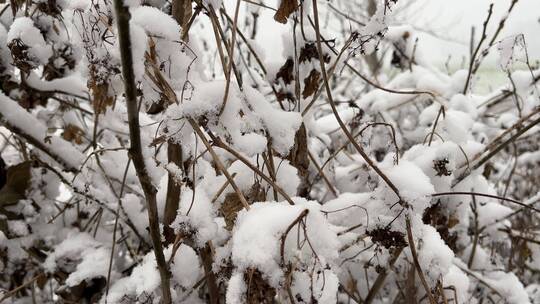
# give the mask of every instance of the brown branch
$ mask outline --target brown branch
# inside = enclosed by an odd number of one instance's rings
[[[239,8],[241,0],[237,0],[235,9],[235,13],[233,23],[232,35],[231,42],[229,46],[229,53],[228,51],[229,58],[227,70],[225,76],[226,80],[226,84],[224,93],[223,100],[218,116],[222,114],[226,105],[229,93],[231,79],[231,75],[232,67],[234,59],[234,52],[236,39],[237,29],[238,16],[239,12]]]
[[[217,146],[225,150],[230,153],[247,166],[262,178],[276,190],[280,194],[287,200],[290,205],[294,205],[294,203],[288,194],[276,183],[269,177],[263,173],[260,169],[255,166],[239,153],[231,148],[218,138],[211,135],[214,142]]]
[[[500,151],[505,147],[527,131],[535,126],[540,123],[540,117],[538,117],[529,124],[524,127],[520,128],[516,133],[504,141],[494,148],[486,155],[476,162],[471,168],[460,175],[454,180],[452,184],[452,188],[453,188],[462,181],[473,171],[479,168]],[[506,134],[510,131],[518,128],[521,124],[523,120],[520,120],[504,133]],[[488,149],[502,137],[499,137],[496,139],[485,148]],[[540,110],[534,113],[532,114],[537,114]]]
[[[230,184],[229,180],[226,180],[215,194],[211,201],[212,204],[216,202],[217,200],[226,189],[229,185]],[[234,179],[237,174],[236,172],[231,175],[232,180],[233,179],[234,181]]]
[[[474,223],[473,227],[474,229],[474,234],[472,248],[469,258],[467,262],[467,266],[470,270],[472,267],[478,244],[480,233],[478,218],[478,207],[475,196],[473,193],[472,197],[472,201],[471,208],[473,212],[474,218]]]
[[[511,13],[518,1],[519,0],[512,0],[512,1],[508,10],[504,17],[499,21],[499,24],[489,43],[488,44],[487,48],[482,52],[481,56],[482,57],[478,60],[481,61],[487,57],[489,53],[490,48],[495,44],[495,41],[505,26],[506,22],[508,19]],[[476,64],[473,70],[473,74],[478,70],[480,66],[480,62]]]
[[[523,203],[513,199],[499,196],[482,193],[470,192],[464,192],[459,191],[455,192],[443,192],[439,193],[431,194],[432,197],[446,196],[453,195],[471,195],[490,198],[507,201],[520,206],[540,213],[540,210],[532,206]]]
[[[399,94],[406,95],[428,95],[434,98],[438,96],[432,92],[426,91],[410,90],[406,91],[396,90],[384,87],[376,83],[360,73],[360,72],[351,65],[345,61],[345,66],[350,69],[353,73],[359,77],[364,81],[370,85],[376,88],[389,93]],[[333,53],[337,55],[338,53],[331,44],[329,40],[324,38],[319,32],[320,37],[325,44]],[[312,21],[310,17],[308,16],[309,21],[311,22],[314,28],[318,28]]]
[[[174,233],[170,225],[176,218],[180,200],[181,188],[181,184],[175,180],[174,173],[168,171],[168,180],[165,204],[163,216],[164,232],[167,243],[173,243]],[[171,11],[174,18],[182,27],[182,40],[187,41],[189,29],[193,21],[195,16],[192,16],[192,11],[191,0],[174,0],[172,3],[172,7]],[[180,144],[173,141],[169,140],[167,147],[167,153],[168,161],[171,162],[179,168],[183,169],[182,163],[183,161],[182,149]],[[159,71],[159,69],[154,70]]]
[[[396,248],[391,257],[388,263],[388,267],[384,268],[379,274],[376,279],[369,291],[367,296],[364,302],[367,304],[372,303],[380,289],[381,288],[382,288],[385,281],[388,275],[388,271],[395,263],[399,257],[403,250],[403,247],[399,247],[401,248]]]
[[[217,168],[221,173],[225,175],[226,178],[229,182],[235,191],[240,201],[245,209],[248,210],[250,209],[249,204],[246,199],[242,192],[234,181],[234,180],[227,170],[214,150],[200,129],[199,124],[195,120],[191,118],[187,118],[188,121],[211,155],[215,163]]]
[[[418,257],[413,237],[410,219],[407,215],[406,220],[406,224],[407,236],[410,250],[413,258],[413,262],[422,284],[425,290],[427,296],[431,304],[437,304],[437,302],[432,295],[431,290],[429,286],[425,277],[418,259]]]
[[[208,287],[209,297],[209,304],[219,304],[219,288],[217,284],[217,280],[215,275],[212,269],[213,259],[212,251],[210,246],[210,242],[208,242],[205,247],[200,249],[199,251],[201,258],[205,274],[205,279]]]
[[[319,175],[322,177],[326,184],[328,188],[337,199],[338,195],[337,191],[332,184],[326,175],[321,167],[317,162],[315,158],[309,150],[308,151],[308,155],[312,163],[317,170]]]
[[[129,154],[133,162],[138,178],[140,182],[146,198],[149,222],[149,228],[161,281],[162,301],[166,304],[172,303],[170,287],[170,275],[166,261],[164,256],[160,230],[156,196],[157,190],[153,184],[146,167],[142,148],[139,120],[139,109],[137,99],[137,91],[133,66],[132,50],[130,34],[130,20],[131,16],[128,8],[125,7],[122,0],[114,0],[115,8],[117,15],[118,38],[120,46],[123,79],[124,81],[130,139],[130,143]]]
[[[24,288],[33,283],[42,277],[45,276],[45,273],[39,273],[39,274],[33,277],[33,278],[19,286],[9,291],[2,296],[2,298],[0,298],[0,303],[8,299]]]
[[[488,24],[493,12],[493,3],[491,3],[489,8],[488,15],[486,19],[483,24],[483,30],[481,38],[479,42],[470,59],[467,78],[466,81],[463,91],[463,94],[466,94],[468,90],[475,63],[475,59],[479,51],[482,44],[487,37],[486,33]]]
[[[296,303],[292,294],[290,286],[291,284],[292,264],[285,265],[285,241],[287,240],[287,236],[296,224],[300,223],[301,220],[308,215],[309,211],[308,209],[304,209],[292,223],[285,230],[281,236],[281,244],[279,250],[281,257],[281,267],[285,267],[287,268],[286,272],[287,276],[286,285],[287,293],[289,297],[289,302],[292,304]]]
[[[280,253],[281,259],[281,266],[284,267],[285,265],[285,243],[287,236],[294,226],[300,222],[304,217],[308,215],[309,211],[308,209],[304,209],[299,215],[287,228],[284,232],[281,237]]]
[[[395,130],[392,125],[387,123],[381,122],[373,122],[375,123],[370,123],[354,135],[353,138],[357,138],[357,137],[362,135],[362,134],[368,127],[372,127],[378,125],[382,125],[390,127],[392,132],[393,141],[396,151],[396,163],[398,163],[399,159],[399,149],[397,143],[395,132]],[[328,163],[339,154],[342,150],[346,148],[349,143],[349,141],[347,141],[341,146],[333,152],[323,164],[321,167],[321,170],[325,168]],[[310,185],[311,186],[313,185],[313,181]],[[317,176],[313,177],[316,178]]]
[[[170,225],[175,219],[177,215],[177,211],[179,206],[181,190],[181,184],[176,181],[175,174],[172,172],[168,172],[168,177],[167,190],[164,211],[163,216],[164,232],[168,243],[172,242],[173,240],[174,233],[170,227]],[[182,168],[182,149],[180,145],[171,141],[169,141],[167,148],[168,161],[174,163],[178,168]]]

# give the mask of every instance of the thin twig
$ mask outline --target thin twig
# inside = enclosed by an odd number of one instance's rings
[[[466,94],[468,90],[471,79],[472,74],[473,76],[473,71],[476,57],[480,49],[482,44],[485,40],[487,37],[486,33],[488,24],[493,12],[493,3],[491,3],[489,8],[487,17],[483,24],[483,29],[481,38],[479,42],[470,59],[467,77],[463,91],[464,94]]]
[[[33,283],[42,277],[46,274],[42,272],[35,276],[33,278],[19,286],[9,291],[2,296],[2,298],[0,298],[0,303],[8,299],[24,288]]]
[[[240,201],[245,209],[248,210],[250,209],[249,204],[246,199],[242,192],[236,184],[234,180],[227,170],[214,150],[200,129],[200,127],[196,121],[191,118],[187,118],[193,129],[201,140],[210,153],[219,171],[221,171],[225,176],[235,191]]]
[[[365,303],[368,304],[372,303],[379,291],[382,287],[388,275],[388,270],[393,267],[393,266],[403,251],[403,246],[395,249],[391,256],[387,267],[380,272],[372,286],[369,290],[368,294],[365,300]]]
[[[413,258],[413,262],[422,284],[425,290],[427,296],[431,304],[437,304],[437,303],[432,294],[429,286],[425,277],[418,259],[417,251],[416,250],[416,246],[414,242],[411,224],[410,219],[407,215],[406,220],[406,224],[407,236],[410,250]]]
[[[314,16],[317,47],[319,55],[319,61],[327,95],[329,104],[335,117],[343,132],[366,162],[385,182],[398,197],[402,202],[401,196],[398,189],[370,158],[363,149],[356,141],[347,128],[340,117],[334,102],[329,84],[325,66],[323,52],[322,48],[317,5],[317,0],[313,0],[313,6]]]
[[[430,195],[433,197],[445,196],[454,195],[473,195],[483,197],[493,198],[494,199],[507,201],[520,206],[540,213],[540,210],[532,206],[523,203],[513,199],[489,194],[473,192],[455,191],[457,192],[443,192],[432,194]]]
[[[240,4],[241,0],[237,0],[235,9],[235,13],[233,23],[232,35],[231,42],[229,45],[229,53],[228,51],[229,58],[227,70],[225,75],[226,81],[225,89],[224,93],[223,100],[218,116],[220,116],[223,112],[227,102],[229,93],[231,78],[232,65],[234,60],[234,52],[236,40],[237,28],[239,9]]]

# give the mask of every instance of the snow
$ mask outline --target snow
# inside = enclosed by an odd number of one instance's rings
[[[196,232],[195,240],[199,246],[203,246],[207,241],[211,240],[216,236],[217,230],[217,226],[213,219],[216,211],[205,191],[201,189],[197,189],[193,190],[188,188],[182,188],[180,200],[180,206],[177,217],[171,225],[171,227],[178,231],[183,229],[192,230]]]
[[[429,24],[421,25],[408,22],[423,5],[393,7],[394,1],[378,1],[374,16],[366,15],[366,8],[343,0],[319,5],[327,69],[334,69],[329,81],[338,114],[367,155],[399,190],[403,203],[344,135],[325,95],[280,100],[280,94],[302,95],[311,71],[320,71],[313,28],[308,23],[277,25],[273,19],[274,12],[250,3],[240,3],[238,25],[266,68],[262,69],[238,36],[228,96],[224,99],[226,80],[212,24],[204,10],[195,15],[187,41],[180,41],[182,28],[171,14],[170,0],[122,0],[130,10],[131,49],[140,109],[139,123],[145,165],[155,191],[159,225],[163,233],[170,173],[180,190],[179,207],[171,227],[181,237],[173,256],[173,246],[160,235],[169,269],[173,303],[206,303],[209,298],[207,268],[214,272],[221,302],[244,303],[253,290],[252,273],[262,280],[275,302],[289,302],[289,290],[296,302],[345,303],[352,301],[343,288],[363,300],[384,268],[389,272],[372,303],[399,301],[403,288],[417,289],[418,300],[425,294],[414,268],[410,247],[399,248],[407,242],[406,218],[412,225],[412,236],[427,283],[433,289],[441,283],[448,302],[481,303],[490,300],[508,303],[538,302],[540,295],[536,272],[540,267],[540,246],[534,243],[538,239],[537,214],[509,201],[480,195],[506,196],[529,206],[538,206],[539,126],[533,127],[480,165],[477,161],[538,117],[539,87],[533,81],[540,73],[535,64],[536,52],[525,53],[524,36],[501,34],[492,46],[482,45],[479,57],[498,53],[500,82],[492,79],[493,72],[482,70],[469,76],[467,56],[461,66],[431,66],[424,31],[444,37]],[[61,14],[42,12],[52,1],[37,0],[24,3],[15,17],[4,3],[0,27],[0,122],[0,152],[11,180],[11,166],[38,158],[58,171],[47,170],[33,162],[29,183],[19,201],[0,210],[1,287],[12,284],[4,278],[21,277],[21,265],[25,266],[24,282],[44,270],[49,280],[60,271],[65,279],[52,284],[52,295],[37,288],[38,301],[70,301],[57,291],[107,276],[112,264],[108,296],[104,288],[96,301],[109,303],[163,301],[161,281],[149,232],[148,206],[129,154],[130,139],[115,10],[110,0],[56,0]],[[187,119],[196,120],[202,134],[246,198],[250,208],[227,209],[237,202],[237,194]],[[235,1],[203,0],[202,6],[233,15]],[[291,82],[276,77],[286,60],[294,63]],[[221,47],[231,40],[231,24],[224,18],[217,18],[224,35]],[[308,0],[296,16],[307,22],[314,9]],[[27,252],[36,249],[46,254],[44,265],[37,265]],[[171,159],[169,143],[181,146],[180,164]],[[294,147],[296,134],[301,127],[306,131],[306,145]],[[378,72],[374,74],[365,54],[373,54],[380,63]],[[13,302],[26,302],[29,286],[12,298]],[[79,140],[71,141],[67,126],[80,129]],[[112,102],[102,112],[95,103],[106,96]],[[211,251],[212,265],[203,264],[202,249]],[[267,180],[273,180],[286,194],[277,194]],[[118,241],[111,256],[112,233]],[[398,248],[403,250],[394,262],[392,256]],[[13,190],[8,182],[0,194]],[[461,192],[470,194],[446,195],[441,192]],[[314,164],[325,165],[321,174]],[[368,84],[357,72],[377,85]],[[344,52],[339,59],[332,50]],[[281,1],[268,2],[274,8]]]
[[[140,264],[133,269],[130,276],[119,279],[115,283],[111,285],[107,301],[111,303],[118,303],[125,295],[139,297],[145,293],[150,294],[159,287],[160,279],[155,258],[154,252],[152,251],[145,255]],[[172,275],[172,280],[186,289],[192,288],[202,275],[199,261],[195,252],[191,247],[181,244],[178,249],[172,261],[170,270]],[[172,245],[163,252],[167,261],[172,253]]]
[[[370,54],[374,52],[378,43],[378,41],[387,30],[388,29],[387,20],[387,14],[385,14],[386,8],[385,9],[386,2],[383,4],[379,2],[376,2],[377,7],[375,12],[373,16],[371,16],[369,20],[364,27],[361,28],[359,32],[360,38],[360,47],[365,53]]]
[[[448,247],[434,228],[428,225],[423,225],[421,229],[421,237],[419,237],[418,246],[418,258],[419,262],[422,266],[423,270],[432,280],[436,280],[441,275],[447,274],[450,268],[451,268],[454,255],[453,251]]]
[[[419,167],[410,162],[405,160],[401,160],[398,165],[387,169],[385,173],[399,191],[401,196],[409,203],[421,210],[426,207],[422,203],[426,197],[434,193],[434,188],[429,179]],[[419,206],[415,204],[420,203]],[[396,201],[397,203],[397,196]]]
[[[500,204],[500,200],[499,202],[487,202],[478,207],[479,214],[478,219],[479,224],[481,227],[488,226],[492,224],[497,220],[506,216],[512,213],[513,211],[512,209],[506,206]],[[495,227],[491,229],[496,229]]]
[[[92,3],[90,3],[86,0],[69,0],[71,1],[67,1],[67,7],[74,10],[84,10]]]
[[[264,128],[271,138],[274,149],[281,155],[286,155],[294,143],[294,135],[301,125],[301,116],[297,113],[283,111],[275,108],[267,102],[262,94],[254,89],[246,87],[243,92],[239,92],[234,84],[231,87],[227,100],[227,105],[221,115],[217,117],[223,102],[223,89],[225,85],[225,81],[216,81],[197,85],[192,97],[183,103],[181,109],[183,115],[190,117],[199,117],[205,115],[211,119],[209,124],[216,133],[231,138],[232,145],[250,156],[262,152],[266,149],[266,138],[257,131]]]
[[[72,272],[66,280],[66,284],[69,286],[75,286],[79,284],[83,281],[92,278],[100,276],[106,277],[109,263],[110,256],[110,252],[104,248],[97,248],[99,249],[90,250],[86,252],[83,252],[83,257],[81,262],[77,266],[74,272]]]
[[[132,25],[137,25],[143,28],[148,35],[162,37],[168,40],[179,40],[180,36],[180,26],[171,16],[164,13],[155,7],[147,6],[139,6],[131,9],[131,21]]]
[[[330,114],[324,116],[316,120],[316,131],[322,133],[330,133],[335,131],[340,128],[336,118],[334,114],[330,112]],[[343,110],[338,110],[338,114],[341,119],[344,123],[347,123],[358,113],[358,109],[350,109]]]
[[[301,181],[298,175],[296,168],[292,166],[288,160],[284,160],[277,157],[273,157],[273,160],[276,172],[276,184],[281,188],[290,196],[295,196]],[[233,162],[229,168],[229,173],[232,174],[236,173],[235,181],[239,188],[246,192],[250,190],[252,186],[256,183],[256,176],[250,171],[249,167],[239,160]],[[273,189],[273,186],[269,185],[266,181],[259,182],[263,189]],[[270,176],[267,165],[262,172],[268,176]],[[257,164],[257,159],[253,157],[250,161],[252,165]],[[232,192],[233,188],[229,185],[227,189]],[[279,199],[285,199],[281,198],[281,194],[279,194]]]
[[[220,8],[223,0],[202,0],[203,4],[208,7],[211,5],[214,9]]]
[[[2,246],[2,249],[4,247],[7,240],[7,238],[4,233],[5,232],[0,231],[0,246]]]
[[[485,278],[488,283],[500,293],[509,304],[524,304],[531,303],[529,299],[528,295],[523,285],[516,276],[515,274],[511,273],[507,273],[500,271],[496,271],[491,273]]]
[[[2,65],[6,65],[5,64],[10,62],[11,60],[11,55],[7,48],[1,48],[0,51],[0,60],[2,63]],[[0,24],[0,42],[5,43],[7,43],[7,37],[8,33],[6,29],[3,24]]]
[[[9,232],[14,235],[19,237],[26,236],[29,234],[28,226],[27,225],[24,221],[16,220],[12,220],[7,222]]]
[[[124,196],[122,203],[127,216],[135,226],[138,232],[143,233],[143,235],[147,235],[148,218],[142,202],[140,198],[133,194],[129,193]]]
[[[37,74],[32,72],[28,76],[26,80],[29,85],[34,88],[43,91],[48,91],[53,92],[58,91],[64,93],[71,94],[75,96],[79,96],[86,97],[87,93],[86,83],[84,83],[82,78],[80,74],[75,74],[60,78],[55,79],[48,81],[40,79]]]
[[[12,125],[31,137],[40,142],[55,155],[59,156],[62,162],[65,162],[69,169],[77,169],[85,158],[81,153],[68,142],[56,136],[49,136],[47,133],[48,128],[34,116],[27,112],[14,101],[2,93],[0,93],[0,119]]]
[[[194,249],[186,245],[181,244],[178,249],[175,255],[171,265],[171,271],[173,279],[179,284],[185,288],[189,288],[193,287],[195,283],[199,280],[202,275],[201,267],[198,256]],[[170,256],[170,252],[166,250],[166,255]],[[168,248],[171,249],[172,252],[172,248]]]
[[[451,265],[447,273],[443,277],[442,281],[443,281],[446,288],[451,286],[455,288],[458,297],[457,302],[460,303],[466,303],[469,296],[469,289],[470,281],[466,274],[457,267],[455,265]],[[446,297],[449,298],[454,298],[453,292],[449,291],[445,291]]]
[[[243,277],[243,273],[239,272],[235,272],[231,277],[228,283],[226,294],[226,303],[241,303],[245,302],[245,297],[244,295],[247,290]]]
[[[120,279],[110,286],[107,302],[112,303],[118,303],[126,295],[133,295],[138,296],[145,292],[150,293],[158,287],[160,283],[160,280],[154,253],[150,252],[145,255],[141,263],[132,270],[131,275]]]
[[[131,40],[131,47],[134,65],[133,66],[136,81],[141,81],[145,73],[145,64],[144,66],[145,58],[145,54],[147,47],[147,43],[148,37],[143,28],[135,24],[131,24],[130,28]]]
[[[291,288],[292,293],[304,300],[313,299],[319,303],[337,303],[337,295],[339,284],[339,280],[335,273],[329,270],[324,270],[318,274],[314,274],[310,277],[309,272],[299,272],[294,274],[293,284]],[[313,298],[311,298],[310,291],[313,283]]]
[[[52,49],[45,41],[39,29],[34,26],[33,20],[28,17],[17,17],[10,27],[7,37],[7,43],[9,44],[15,40],[19,40],[25,45],[29,47],[29,53],[42,64],[45,64],[52,55]]]
[[[463,157],[462,153],[457,145],[452,142],[434,142],[431,146],[421,145],[415,145],[403,154],[402,159],[412,162],[421,169],[424,174],[428,177],[433,185],[435,192],[445,192],[449,190],[451,182],[453,179],[457,164],[457,160],[460,156]],[[435,169],[435,163],[443,161],[444,167],[449,175],[442,174]]]
[[[269,202],[252,204],[249,211],[243,210],[238,215],[232,239],[232,262],[239,270],[243,271],[252,267],[258,269],[267,278],[270,285],[277,287],[283,280],[283,273],[280,266],[280,249],[281,239],[288,227],[305,210],[309,210],[305,220],[306,222],[307,236],[300,232],[301,237],[309,239],[322,264],[330,263],[337,258],[337,242],[335,233],[327,228],[324,218],[316,204],[312,202],[297,200],[296,205],[292,206],[285,202],[281,203]],[[293,228],[286,239],[284,257],[286,262],[294,258],[302,260],[312,254],[311,249],[305,247],[294,249],[297,228]]]
[[[64,241],[57,245],[53,253],[48,256],[43,265],[46,270],[51,273],[55,272],[59,267],[74,260],[78,262],[75,271],[70,273],[65,282],[69,286],[75,286],[85,280],[101,276],[106,278],[108,270],[110,255],[110,251],[102,246],[101,244],[92,238],[89,234],[76,232],[71,232]]]
[[[252,89],[245,89],[247,100],[256,111],[270,135],[272,140],[272,144],[275,150],[281,155],[287,155],[294,142],[294,135],[300,127],[301,121],[301,117],[299,113],[282,111],[274,108],[269,103],[265,101],[264,96],[257,91]]]
[[[514,48],[519,40],[519,36],[511,36],[505,38],[501,40],[497,43],[497,49],[499,53],[499,63],[500,67],[504,70],[508,70],[511,66],[516,58],[514,58]]]
[[[359,220],[365,219],[366,225],[368,224],[369,220],[365,210],[361,208],[361,207],[372,199],[372,195],[369,193],[341,193],[337,198],[327,201],[323,206],[321,210],[328,213],[327,217],[329,222],[335,225],[352,226],[358,224]],[[348,210],[345,212],[334,212],[339,210]]]

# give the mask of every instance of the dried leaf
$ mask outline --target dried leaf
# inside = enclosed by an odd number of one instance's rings
[[[450,216],[448,220],[448,225],[447,223],[448,228],[452,228],[458,224],[459,224],[459,219],[454,216]]]
[[[106,279],[102,276],[98,276],[93,278],[84,280],[79,284],[75,286],[71,286],[63,285],[54,292],[66,301],[64,302],[73,303],[98,303],[103,294],[104,290],[106,286]]]
[[[282,67],[281,67],[276,75],[276,80],[281,79],[282,79],[285,85],[290,84],[294,79],[294,73],[293,75],[294,67],[294,63],[292,59],[293,58],[288,58]]]
[[[79,145],[83,143],[84,135],[84,131],[77,126],[72,124],[68,124],[64,129],[64,133],[63,131],[62,136],[66,141],[69,141],[75,143]]]
[[[0,206],[5,206],[15,204],[20,200],[25,198],[27,190],[30,184],[31,176],[31,162],[23,162],[7,169],[7,173],[6,184],[0,190]]]
[[[319,55],[318,50],[315,44],[316,43],[307,43],[301,48],[299,56],[299,62],[302,63],[311,61],[313,59],[319,60]],[[329,54],[323,52],[323,58],[325,63],[329,63],[331,58],[330,58]]]
[[[164,143],[167,139],[168,138],[164,135],[157,137],[153,139],[149,146],[152,147],[156,147]]]
[[[238,197],[236,193],[232,192],[227,194],[223,203],[220,210],[223,215],[226,225],[226,229],[230,231],[233,228],[238,212],[244,208]]]
[[[221,211],[224,217],[226,224],[226,228],[232,231],[238,212],[242,210],[244,207],[240,200],[235,192],[230,192],[232,193],[227,194],[225,199],[221,207]],[[264,189],[259,183],[255,183],[250,189],[247,193],[244,193],[245,198],[250,204],[254,202],[265,201],[266,197]]]
[[[309,189],[307,188],[308,184],[306,181],[307,180],[309,165],[307,138],[307,133],[305,125],[302,123],[295,135],[294,144],[286,158],[290,163],[293,166],[298,170],[298,174],[301,178],[302,182],[298,189],[298,193],[297,194],[301,196],[308,195]]]
[[[287,22],[287,18],[295,11],[296,11],[298,7],[298,4],[297,0],[281,0],[281,2],[274,16],[274,19],[278,22],[285,24]]]
[[[8,168],[7,173],[7,179],[6,186],[10,187],[16,191],[21,194],[25,194],[28,187],[29,187],[31,178],[31,162],[27,161]]]
[[[91,89],[93,97],[93,107],[96,114],[104,113],[108,107],[113,106],[115,102],[114,96],[109,96],[108,91],[108,84],[104,82],[97,82],[97,78],[93,77],[93,73],[91,73],[91,77],[89,81],[89,88]]]
[[[56,0],[47,0],[37,4],[37,9],[43,13],[47,15],[55,17],[61,15],[62,11],[61,7],[57,4]]]
[[[307,78],[304,79],[304,89],[302,93],[302,98],[306,98],[314,94],[316,91],[318,87],[320,75],[321,75],[319,71],[312,69],[310,73]]]
[[[246,303],[252,304],[271,303],[275,303],[276,291],[273,287],[268,284],[263,275],[260,271],[257,270],[244,272],[244,279],[247,283],[249,287],[249,292],[247,292],[247,296]]]
[[[291,84],[294,79],[294,63],[292,58],[288,58],[284,64],[279,70],[276,74],[275,83],[279,83],[280,78],[284,85]],[[281,88],[277,93],[277,97],[278,101],[282,101],[286,99],[292,101],[296,100],[293,93],[289,91],[285,88]]]
[[[387,227],[383,228],[377,228],[373,230],[367,232],[373,242],[377,243],[388,249],[392,247],[401,248],[406,247],[407,243],[402,232],[389,230],[391,229]]]
[[[13,16],[16,16],[18,11],[19,11],[21,7],[25,4],[26,0],[10,0],[10,3],[12,11]]]

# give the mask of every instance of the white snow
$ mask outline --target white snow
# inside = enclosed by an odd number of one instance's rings
[[[310,242],[322,263],[331,263],[337,256],[337,242],[335,233],[328,229],[326,222],[317,205],[312,202],[297,200],[297,205],[292,206],[285,203],[266,202],[253,204],[249,211],[243,210],[238,215],[232,239],[232,262],[238,269],[242,271],[252,267],[262,272],[271,286],[276,286],[283,281],[283,273],[280,266],[281,260],[280,250],[282,237],[287,229],[304,210],[309,210],[305,219],[307,235],[303,235],[302,228],[299,232],[302,238],[309,238]],[[313,254],[310,247],[296,248],[296,235],[299,227],[293,227],[287,236],[284,251],[284,258],[286,262],[292,259],[304,260],[308,256]]]
[[[78,169],[78,168],[85,158],[72,144],[59,137],[47,134],[48,129],[41,121],[37,120],[35,116],[27,112],[14,101],[0,92],[0,119],[19,129],[23,132],[41,143],[54,154],[58,156],[68,167],[68,169]]]
[[[52,49],[45,41],[39,29],[35,27],[33,20],[28,17],[17,17],[9,29],[7,37],[7,43],[9,44],[15,40],[19,40],[25,45],[29,47],[29,52],[31,56],[39,62],[37,63],[45,64],[52,55]]]

